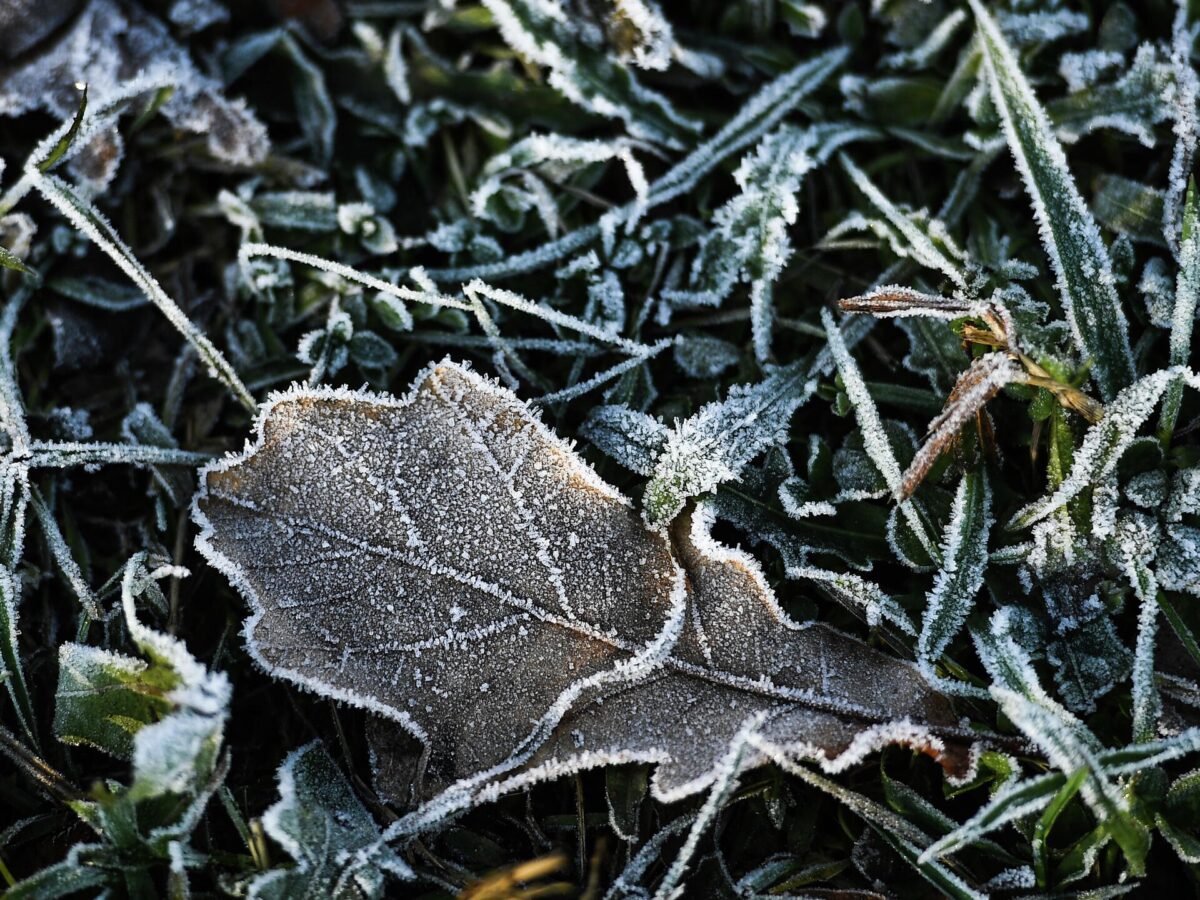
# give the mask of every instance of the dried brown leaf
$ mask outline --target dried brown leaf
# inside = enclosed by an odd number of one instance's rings
[[[635,760],[656,761],[655,794],[682,797],[708,784],[732,737],[749,716],[761,715],[769,738],[839,769],[885,742],[903,742],[929,750],[956,770],[962,761],[935,735],[956,733],[950,702],[927,687],[914,667],[819,625],[798,626],[783,615],[753,558],[712,542],[704,512],[678,520],[670,535],[646,529],[634,510],[509,392],[448,362],[427,369],[404,399],[333,389],[294,389],[269,401],[259,420],[257,442],[243,454],[206,468],[194,511],[201,551],[239,587],[255,611],[245,627],[250,652],[270,672],[316,692],[360,705],[398,724],[422,741],[423,755],[411,769],[401,760],[391,769],[418,782],[418,800],[460,779],[506,777],[510,786],[596,765]]]
[[[953,319],[972,314],[973,306],[962,300],[927,294],[903,286],[888,285],[856,297],[840,300],[838,305],[844,312],[869,314],[880,318],[895,317],[926,316],[945,319]]]
[[[903,476],[901,500],[911,497],[943,451],[947,449],[957,437],[961,429],[1006,385],[1025,380],[1025,371],[1005,353],[992,352],[977,358],[958,377],[941,413],[929,423],[927,440],[918,451]]]

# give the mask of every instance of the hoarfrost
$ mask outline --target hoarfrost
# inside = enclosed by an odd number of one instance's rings
[[[1123,454],[1133,442],[1140,427],[1150,416],[1155,406],[1172,380],[1177,377],[1194,386],[1197,378],[1184,368],[1172,368],[1145,376],[1120,392],[1106,408],[1103,418],[1090,428],[1075,453],[1070,472],[1053,493],[1024,507],[1012,517],[1008,527],[1022,527],[1042,521],[1087,488],[1102,481],[1112,473]]]
[[[787,229],[795,223],[799,209],[797,197],[804,176],[816,165],[817,131],[786,126],[766,136],[733,173],[741,192],[714,213],[712,230],[705,235],[692,267],[686,292],[664,291],[667,301],[717,306],[726,299],[739,281],[749,283],[752,332],[756,356],[761,362],[770,358],[773,318],[771,289],[793,252]]]
[[[758,384],[734,386],[724,400],[707,404],[687,420],[675,424],[655,462],[653,473],[643,498],[646,521],[653,525],[665,524],[681,511],[688,499],[714,490],[719,484],[736,479],[744,467],[769,447],[786,440],[788,425],[792,414],[811,397],[816,388],[817,369],[798,362],[774,370]]]
[[[700,130],[700,124],[679,114],[663,96],[639,83],[631,71],[618,67],[576,18],[569,16],[559,0],[484,0],[484,4],[491,13],[506,43],[526,59],[549,70],[548,81],[569,100],[597,116],[620,119],[632,136],[677,147],[682,146],[684,137]]]
[[[964,475],[955,494],[942,548],[942,565],[928,597],[918,645],[918,658],[928,678],[932,675],[932,668],[967,619],[982,584],[988,561],[987,542],[993,520],[991,514],[991,490],[983,470],[972,470]]]
[[[898,508],[917,539],[933,559],[937,560],[939,552],[930,538],[913,503],[905,494],[903,477],[886,431],[879,417],[877,409],[858,368],[846,345],[841,329],[834,321],[831,313],[823,308],[821,313],[828,340],[828,349],[836,365],[848,397],[853,405],[866,452],[882,476],[893,497],[901,502]]]

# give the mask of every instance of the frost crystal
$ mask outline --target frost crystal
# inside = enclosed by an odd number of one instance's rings
[[[1088,487],[1101,481],[1113,472],[1122,455],[1134,441],[1137,431],[1148,418],[1170,382],[1177,377],[1194,386],[1197,380],[1188,370],[1176,368],[1147,375],[1125,389],[1108,405],[1101,421],[1091,427],[1076,452],[1070,472],[1052,494],[1023,508],[1010,521],[1010,527],[1023,527],[1043,520]]]
[[[697,123],[680,115],[663,96],[641,85],[632,73],[617,66],[577,17],[570,16],[558,0],[484,0],[506,42],[517,52],[532,62],[548,68],[548,81],[570,100],[586,110],[600,116],[620,119],[632,136],[680,147],[683,136],[700,130]]]
[[[971,471],[964,475],[955,494],[942,549],[943,563],[927,599],[927,605],[918,644],[918,657],[928,674],[967,619],[982,584],[988,561],[987,547],[989,531],[993,522],[991,515],[991,493],[986,476],[982,471]]]
[[[651,480],[646,489],[644,504],[646,521],[654,525],[665,524],[681,511],[688,499],[712,491],[720,484],[737,478],[744,467],[769,447],[785,440],[789,421],[793,413],[810,398],[816,387],[817,368],[796,363],[771,372],[760,384],[732,388],[725,400],[708,404],[687,420],[675,424],[655,462]]]
[[[249,896],[258,900],[286,900],[293,897],[327,897],[333,900],[358,900],[383,896],[385,871],[404,879],[414,878],[412,870],[389,848],[378,845],[380,830],[321,744],[313,742],[289,754],[278,771],[280,800],[267,809],[262,818],[263,829],[296,861],[295,867],[275,869],[257,876],[250,884]]]

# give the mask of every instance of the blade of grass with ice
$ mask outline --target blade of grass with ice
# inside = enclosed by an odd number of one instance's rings
[[[1194,178],[1189,178],[1184,206],[1174,307],[1171,318],[1171,329],[1169,343],[1169,363],[1174,366],[1186,366],[1189,362],[1200,283],[1200,203]],[[1165,446],[1169,445],[1181,407],[1184,384],[1183,379],[1176,379],[1168,386],[1163,403],[1158,432],[1160,440]]]
[[[918,645],[918,660],[927,677],[931,676],[933,666],[945,651],[966,620],[982,585],[988,561],[987,542],[992,521],[990,488],[983,469],[972,469],[963,476],[955,495],[942,549],[942,567],[929,594]]]
[[[166,293],[159,283],[133,255],[104,216],[60,178],[28,168],[26,172],[36,189],[78,229],[96,243],[163,313],[171,324],[194,346],[199,356],[207,364],[212,375],[224,384],[235,398],[250,412],[257,411],[257,403],[232,366],[206,336]]]
[[[1057,279],[1061,301],[1077,345],[1083,356],[1092,361],[1092,373],[1105,400],[1110,400],[1135,377],[1126,319],[1117,295],[1112,265],[1097,225],[1079,193],[1067,165],[1065,154],[1053,132],[1048,118],[1018,64],[1017,58],[993,18],[979,0],[969,0],[975,15],[993,101],[1001,115],[1007,140],[1030,196],[1043,241]]]
[[[1070,471],[1053,492],[1019,510],[1008,523],[1009,528],[1026,527],[1044,519],[1073,499],[1089,487],[1102,481],[1113,472],[1121,457],[1135,439],[1138,430],[1150,416],[1154,407],[1170,383],[1177,378],[1186,384],[1197,385],[1196,376],[1181,366],[1145,376],[1120,392],[1105,410],[1104,417],[1090,428],[1074,455]]]
[[[903,475],[873,401],[860,372],[844,341],[841,330],[827,309],[821,309],[822,320],[828,337],[828,348],[840,374],[847,394],[853,406],[863,439],[864,448],[882,475],[893,497],[900,498],[903,494]],[[926,552],[936,561],[940,559],[940,552],[930,537],[912,501],[903,499],[899,505],[901,513]]]
[[[966,280],[963,274],[960,262],[955,260],[937,244],[929,230],[923,230],[875,186],[864,172],[856,166],[847,155],[839,154],[840,162],[856,186],[881,214],[903,241],[908,256],[921,265],[942,273],[961,289],[966,287]],[[940,223],[930,223],[932,227],[940,227]],[[945,241],[949,236],[937,235]]]
[[[1041,749],[1050,763],[1062,773],[1070,775],[1084,768],[1088,773],[1081,785],[1081,795],[1099,822],[1106,827],[1124,852],[1132,874],[1144,872],[1144,860],[1149,847],[1149,833],[1133,814],[1126,796],[1110,778],[1099,758],[1103,748],[1094,734],[1078,719],[1048,694],[1041,684],[1028,653],[1014,638],[1013,607],[1005,607],[995,613],[987,627],[974,632],[977,652],[992,678],[991,694],[1010,721]]]

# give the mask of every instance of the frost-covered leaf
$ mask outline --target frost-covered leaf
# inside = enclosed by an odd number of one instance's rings
[[[699,379],[710,379],[718,377],[728,369],[736,365],[741,360],[741,352],[735,344],[712,336],[703,334],[689,335],[685,334],[676,339],[673,356],[676,362],[689,377]]]
[[[506,42],[518,53],[533,63],[547,68],[549,83],[581,108],[596,115],[620,119],[633,137],[681,147],[684,137],[699,130],[698,123],[679,114],[665,97],[640,83],[631,71],[615,64],[583,22],[570,15],[560,0],[483,0]]]
[[[1190,180],[1197,140],[1197,99],[1200,94],[1200,79],[1192,62],[1192,58],[1195,36],[1192,12],[1187,4],[1179,3],[1177,7],[1172,29],[1170,60],[1174,75],[1175,89],[1169,99],[1172,107],[1173,129],[1176,141],[1172,154],[1168,174],[1167,194],[1163,214],[1163,232],[1168,244],[1178,256],[1179,250],[1178,241],[1182,226],[1183,207]]]
[[[1073,143],[1100,127],[1128,133],[1146,147],[1152,147],[1156,144],[1155,126],[1172,117],[1172,108],[1165,100],[1175,93],[1174,70],[1152,44],[1142,44],[1131,65],[1112,83],[1082,86],[1068,95],[1047,105],[1047,112],[1054,125],[1057,136],[1066,143]]]
[[[1158,603],[1158,585],[1151,564],[1158,551],[1160,540],[1157,524],[1150,516],[1133,513],[1124,516],[1117,522],[1111,542],[1117,559],[1139,602],[1138,631],[1133,664],[1133,734],[1136,741],[1145,741],[1154,738],[1161,711],[1161,702],[1155,681],[1154,657],[1156,640]]]
[[[406,880],[412,878],[412,871],[388,846],[377,846],[381,831],[324,748],[316,741],[290,753],[278,770],[280,800],[267,809],[262,819],[264,829],[296,863],[292,868],[278,868],[259,875],[250,883],[248,896],[262,900],[284,900],[296,897],[327,897],[336,900],[358,900],[383,896],[385,872]]]
[[[687,420],[675,424],[656,459],[652,475],[643,499],[646,521],[653,525],[665,524],[680,512],[689,499],[714,490],[719,484],[736,479],[744,467],[770,446],[785,441],[791,415],[811,397],[816,388],[819,368],[800,361],[773,371],[762,381],[754,385],[733,387],[724,400],[708,404]]]
[[[280,28],[244,37],[224,50],[222,65],[226,83],[233,82],[268,53],[275,52],[292,62],[292,71],[288,80],[294,99],[296,114],[300,127],[318,159],[328,161],[331,157],[337,122],[337,113],[327,87],[322,69],[312,61],[299,41],[288,29]]]
[[[221,752],[231,693],[229,679],[202,666],[179,640],[145,626],[138,617],[138,600],[164,604],[158,580],[188,574],[172,566],[146,571],[147,555],[141,552],[127,562],[119,580],[126,630],[146,661],[78,644],[65,644],[60,654],[61,669],[54,724],[62,741],[88,744],[131,760],[132,776],[127,785],[111,779],[95,785],[87,799],[75,796],[64,797],[69,807],[99,836],[99,843],[77,843],[64,862],[42,870],[9,891],[16,897],[55,897],[103,884],[109,888],[128,887],[131,872],[144,875],[152,863],[166,863],[175,896],[186,896],[186,870],[198,857],[189,840],[200,823],[209,800],[224,781],[229,761]]]
[[[79,104],[75,83],[87,83],[93,104],[102,103],[107,95],[135,76],[167,78],[175,88],[160,109],[175,126],[205,136],[208,151],[221,162],[246,166],[262,161],[269,149],[265,127],[243,102],[226,99],[220,82],[201,72],[183,47],[176,43],[164,25],[140,6],[109,0],[89,0],[80,14],[55,40],[32,55],[0,70],[0,115],[15,116],[40,108],[60,118],[70,118]],[[101,186],[111,180],[122,151],[122,138],[111,130],[92,136],[86,155],[75,166]]]
[[[171,707],[165,696],[178,678],[171,669],[154,668],[142,660],[79,644],[65,643],[59,647],[59,679],[55,699],[54,730],[59,739],[70,744],[86,744],[122,758],[131,758],[133,751],[133,737],[141,728],[165,714]]]
[[[972,469],[964,475],[956,492],[942,548],[942,566],[929,593],[918,645],[918,656],[924,666],[932,667],[942,655],[969,615],[982,584],[988,561],[988,535],[993,522],[991,512],[991,492],[986,475],[981,469]]]
[[[649,194],[641,208],[643,212],[686,194],[727,158],[751,145],[776,126],[807,97],[824,83],[846,59],[847,48],[833,48],[798,64],[766,85],[742,105],[741,109],[712,137],[704,141],[649,186]],[[474,278],[501,279],[537,270],[567,257],[600,238],[605,228],[613,224],[610,213],[599,222],[577,229],[552,242],[495,263],[429,271],[429,276],[438,282],[455,282]],[[618,222],[634,210],[630,205],[616,212]]]
[[[847,346],[842,329],[836,325],[829,311],[822,309],[822,320],[828,339],[828,349],[835,363],[850,401],[854,408],[866,453],[883,478],[888,491],[899,501],[898,509],[920,544],[932,558],[937,559],[938,553],[910,497],[912,490],[906,490],[900,466],[871,395]]]
[[[187,574],[169,571],[146,572],[143,557],[138,555],[126,565],[121,586],[124,615],[131,637],[150,662],[150,670],[159,673],[170,710],[168,714],[137,730],[133,738],[132,757],[134,777],[128,796],[138,801],[170,794],[201,796],[212,790],[209,779],[217,768],[232,688],[225,674],[207,671],[177,638],[152,630],[139,621],[134,603],[138,596],[158,592],[157,579],[166,575]]]
[[[1066,784],[1072,772],[1054,771],[1026,778],[1013,778],[997,790],[983,807],[966,822],[927,848],[922,855],[932,858],[956,852],[962,848],[976,843],[987,834],[1038,812],[1046,807]],[[1200,735],[1195,729],[1190,730],[1169,738],[1100,751],[1097,756],[1098,767],[1113,777],[1128,775],[1160,765],[1195,751]]]
[[[927,689],[916,669],[817,625],[798,627],[783,615],[752,558],[711,541],[706,515],[683,516],[668,533],[647,530],[624,500],[538,422],[514,396],[454,364],[429,368],[404,400],[338,390],[292,389],[263,408],[257,443],[244,454],[207,468],[195,509],[202,552],[234,581],[255,609],[246,630],[250,651],[267,670],[311,690],[357,704],[400,724],[426,745],[417,797],[464,778],[439,808],[470,802],[477,787],[525,763],[518,782],[612,761],[657,761],[657,795],[678,797],[701,788],[748,714],[769,711],[769,734],[838,769],[882,742],[901,741],[928,749],[954,769],[964,760],[936,734],[955,731],[948,701]]]
[[[795,223],[799,209],[797,197],[803,178],[817,163],[818,130],[786,126],[766,136],[753,151],[744,158],[733,176],[741,192],[714,213],[712,229],[703,239],[691,271],[686,292],[667,292],[668,301],[690,305],[719,306],[729,295],[738,281],[750,284],[750,304],[755,354],[761,362],[769,359],[771,350],[773,285],[793,252],[787,230]]]
[[[1162,586],[1168,589],[1187,593],[1200,598],[1200,529],[1191,526],[1179,524],[1167,525],[1164,542],[1160,548],[1158,567],[1156,573]]]
[[[26,174],[49,201],[82,232],[98,245],[159,309],[195,348],[214,376],[223,382],[240,401],[249,408],[255,407],[255,401],[234,369],[210,340],[186,315],[166,293],[160,284],[125,244],[107,219],[76,190],[53,174],[42,173],[27,165]]]
[[[991,693],[1011,721],[1044,752],[1049,760],[1060,772],[1072,774],[1082,769],[1088,772],[1081,785],[1081,794],[1099,821],[1105,824],[1125,853],[1131,869],[1136,872],[1143,870],[1145,855],[1149,847],[1149,832],[1131,813],[1128,797],[1121,792],[1100,760],[1102,748],[1094,734],[1079,720],[1049,695],[1041,685],[1029,655],[1014,636],[1016,625],[1013,607],[1004,607],[994,614],[986,630],[981,629],[974,634],[977,651],[992,677]]]
[[[1106,401],[1135,379],[1127,322],[1115,289],[1112,264],[1093,218],[1080,196],[1070,172],[1061,146],[1051,131],[1049,121],[1020,68],[1016,56],[985,7],[977,0],[970,0],[978,25],[993,101],[1000,112],[1010,148],[1029,193],[1051,264],[1059,281],[1060,297],[1080,352],[1093,363],[1093,374]]]
[[[1170,365],[1185,366],[1189,362],[1200,284],[1200,197],[1197,193],[1195,180],[1189,178],[1183,212],[1182,231],[1179,246],[1179,266],[1176,281],[1174,302],[1171,317],[1171,331],[1169,345]],[[1184,385],[1182,379],[1177,379],[1168,386],[1159,425],[1159,438],[1169,443],[1180,410]]]
[[[530,209],[537,212],[550,236],[555,238],[559,230],[559,213],[551,189],[591,166],[614,160],[622,162],[635,194],[632,221],[639,217],[637,207],[645,202],[649,189],[642,166],[633,155],[634,142],[624,139],[607,141],[582,139],[556,134],[536,134],[525,138],[488,160],[480,173],[480,182],[469,197],[474,216],[492,221],[505,230],[516,230],[523,222],[523,213]]]
[[[607,455],[632,471],[648,477],[654,471],[655,461],[661,453],[670,433],[669,429],[658,419],[623,405],[605,405],[594,408],[581,428],[581,434]]]
[[[966,286],[964,270],[966,259],[962,250],[955,245],[943,223],[936,219],[929,219],[924,213],[914,215],[899,208],[877,188],[867,175],[844,154],[839,159],[855,185],[884,218],[878,226],[865,219],[863,224],[887,240],[891,248],[898,256],[910,258],[921,265],[941,273],[960,289]]]
[[[915,456],[904,474],[900,497],[908,497],[916,490],[936,461],[969,422],[982,413],[984,406],[1006,386],[1022,380],[1024,375],[1022,368],[1005,353],[992,352],[975,359],[959,377],[947,398],[943,411],[930,422],[925,442]]]
[[[1098,615],[1090,620],[1069,629],[1046,645],[1046,657],[1053,667],[1058,694],[1067,708],[1078,713],[1094,712],[1097,700],[1130,675],[1132,655],[1122,642],[1111,619],[1105,615]]]

